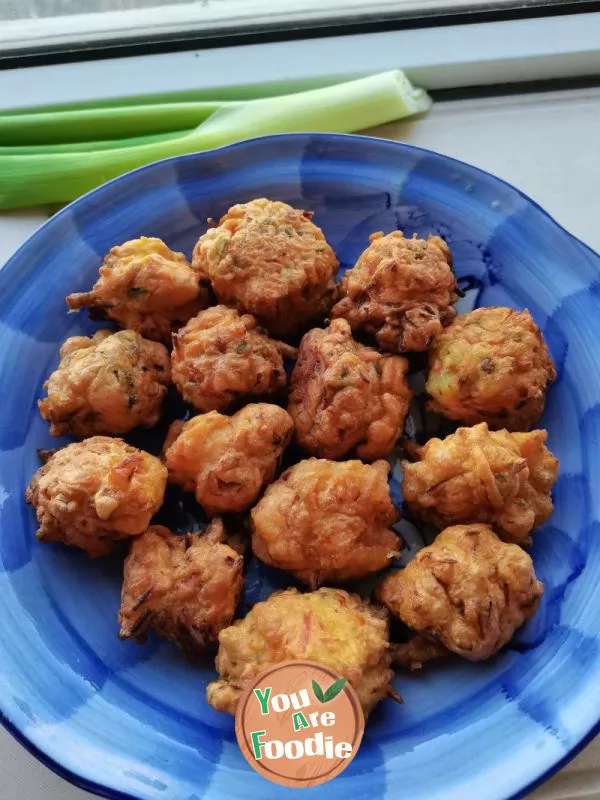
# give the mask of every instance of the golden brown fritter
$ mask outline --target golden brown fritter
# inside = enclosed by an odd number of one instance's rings
[[[531,531],[549,518],[553,509],[551,490],[557,478],[558,460],[545,446],[547,431],[538,430],[527,433],[511,433],[507,431],[489,431],[486,422],[470,428],[461,428],[443,440],[435,438],[416,450],[417,463],[404,462],[403,494],[406,503],[413,514],[442,528],[457,523],[481,522],[491,524],[504,541],[529,545]]]
[[[181,433],[186,423],[186,420],[178,419],[171,423],[167,431],[162,447],[161,457],[165,462],[167,453],[172,444],[174,443]]]
[[[217,710],[234,714],[240,697],[247,683],[268,667],[287,660],[306,659],[323,664],[346,677],[356,691],[366,717],[381,699],[394,693],[390,683],[393,674],[390,668],[387,613],[382,609],[368,604],[357,595],[337,589],[325,588],[301,595],[295,588],[271,595],[266,601],[256,604],[246,617],[220,632],[216,667],[221,677],[207,686],[207,701]]]
[[[335,277],[338,261],[322,232],[311,220],[313,213],[295,209],[285,203],[270,201],[264,198],[233,206],[220,220],[219,224],[201,236],[194,249],[192,264],[202,278],[210,280],[219,301],[254,315],[272,335],[287,337],[324,318],[335,299]]]
[[[296,349],[270,339],[257,325],[256,319],[249,314],[241,315],[234,309],[219,305],[204,311],[191,319],[173,338],[172,368],[173,380],[186,402],[203,412],[214,410],[222,411],[241,399],[272,394],[282,388],[287,382],[282,355],[295,357]]]
[[[387,567],[400,551],[400,541],[390,526],[400,518],[391,500],[387,480],[390,465],[384,460],[369,466],[357,461],[336,462],[311,458],[297,464],[285,472],[267,491],[251,513],[253,551],[264,563],[289,571],[313,587],[329,582],[341,582],[359,578]]]
[[[26,492],[26,499],[35,509],[38,523],[37,538],[43,542],[60,542],[83,549],[92,557],[105,555],[114,550],[119,540],[141,534],[148,526],[151,518],[162,505],[167,479],[167,470],[156,457],[130,446],[120,439],[96,436],[58,450],[35,474]]]
[[[288,413],[277,406],[262,403],[248,405],[231,417],[213,411],[193,418],[182,425],[175,423],[177,435],[166,451],[166,462],[171,482],[181,485],[185,491],[194,492],[198,502],[209,515],[244,511],[254,503],[264,486],[273,479],[282,455],[290,440],[293,429],[293,423]]]
[[[536,578],[531,557],[517,545],[502,542],[487,525],[477,524],[451,527],[441,532],[432,545],[423,548],[405,568],[392,574],[379,587],[379,599],[409,627],[465,658],[474,661],[490,658],[511,639],[515,631],[534,614],[543,591],[543,585]],[[427,653],[421,648],[413,667],[423,662]],[[429,656],[437,657],[442,653],[434,647]]]
[[[418,670],[427,662],[433,660],[446,657],[451,653],[439,640],[430,638],[424,634],[416,634],[407,642],[400,644],[390,644],[390,652],[392,663],[411,670]]]
[[[430,352],[430,368],[426,389],[431,399],[428,407],[449,419],[458,420],[470,425],[480,422],[487,422],[491,428],[505,428],[509,430],[529,430],[543,414],[547,387],[556,379],[556,370],[540,331],[527,310],[518,312],[509,308],[487,307],[477,309],[460,317],[437,337]]]
[[[355,266],[346,272],[340,284],[341,298],[331,311],[332,317],[346,317],[353,330],[363,331],[373,336],[382,350],[394,353],[427,350],[440,330],[454,319],[456,312],[453,306],[458,297],[456,281],[452,269],[451,253],[446,243],[439,236],[429,236],[427,240],[404,237],[401,231],[395,231],[387,235],[380,232],[370,235],[371,244],[360,256]]]
[[[90,338],[82,336],[67,338],[60,350],[61,362],[44,385],[48,396],[37,403],[41,416],[50,423],[50,433],[55,436],[70,434],[82,438],[98,434],[125,434],[136,426],[151,427],[158,422],[170,377],[170,361],[168,352],[162,344],[146,340],[133,331],[118,331],[101,330]]]
[[[149,630],[153,629],[159,635],[172,641],[188,655],[193,656],[208,645],[217,642],[219,632],[232,623],[243,587],[242,568],[243,558],[226,543],[223,522],[215,518],[204,532],[178,535],[161,526],[152,526],[133,541],[125,565],[119,618],[121,639],[133,638],[143,643]]]
[[[190,266],[184,255],[173,251],[159,238],[141,237],[112,248],[105,258],[99,270],[99,277],[91,291],[71,294],[65,299],[72,311],[87,306],[93,319],[111,319],[121,327],[133,330],[150,339],[170,343],[171,333],[209,304],[209,292],[199,282],[199,277]]]
[[[315,329],[306,334],[302,340],[296,365],[291,380],[291,391],[288,410],[294,421],[296,439],[299,445],[312,455],[330,459],[341,458],[355,448],[357,457],[366,461],[372,461],[382,457],[391,451],[402,432],[411,396],[405,377],[408,367],[406,360],[399,356],[383,356],[373,349],[362,345],[352,339],[349,322],[337,318],[326,330]]]

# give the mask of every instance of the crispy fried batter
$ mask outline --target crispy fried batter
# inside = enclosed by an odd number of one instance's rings
[[[431,398],[429,406],[432,410],[450,419],[461,421],[469,425],[485,421],[492,428],[505,428],[509,430],[529,430],[543,414],[547,387],[556,379],[556,370],[540,331],[527,310],[518,312],[508,308],[485,307],[477,309],[460,317],[437,337],[430,352],[430,369],[426,389]]]
[[[99,270],[100,276],[91,291],[71,294],[65,299],[72,311],[87,306],[93,319],[111,319],[121,327],[133,330],[150,339],[170,343],[171,333],[209,304],[209,294],[207,289],[200,285],[198,276],[190,266],[183,254],[171,251],[163,241],[157,238],[141,237],[112,248],[105,258]]]
[[[167,431],[162,447],[161,456],[164,462],[166,460],[166,456],[168,451],[171,446],[177,439],[181,433],[187,421],[182,419],[177,419],[171,423]],[[189,490],[193,492],[193,489]]]
[[[426,350],[439,332],[454,319],[456,312],[453,306],[457,299],[457,285],[452,269],[451,253],[446,243],[439,236],[429,236],[427,240],[405,238],[399,230],[386,235],[379,231],[370,236],[371,244],[360,256],[355,266],[346,272],[340,286],[341,298],[331,311],[332,317],[345,317],[354,330],[362,330],[373,336],[382,350],[395,353]]]
[[[503,540],[525,545],[530,544],[530,532],[549,518],[553,509],[551,490],[557,478],[558,460],[545,446],[547,431],[538,430],[527,433],[510,433],[506,430],[490,432],[485,422],[471,428],[461,428],[443,440],[433,438],[417,451],[418,463],[404,462],[403,492],[405,501],[413,514],[442,528],[457,523],[483,522],[491,524]]]
[[[144,642],[149,629],[153,629],[161,636],[172,641],[188,655],[193,656],[210,644],[217,642],[219,632],[232,623],[243,586],[242,570],[243,558],[225,542],[225,532],[222,520],[215,518],[204,532],[178,536],[163,526],[152,526],[132,542],[130,552],[125,562],[120,613],[119,611],[120,639],[132,638]]]
[[[294,356],[296,352],[294,348],[272,340],[257,325],[256,318],[247,314],[242,316],[234,309],[219,305],[202,312],[192,319],[173,337],[174,347],[172,355],[173,380],[186,402],[203,412],[226,409],[242,398],[272,394],[286,385],[286,377],[282,355]]]
[[[171,482],[181,485],[185,491],[194,492],[198,502],[209,515],[247,510],[254,503],[264,486],[272,480],[282,455],[290,440],[293,430],[293,423],[288,413],[277,406],[263,403],[249,404],[230,418],[214,411],[193,418],[181,426],[176,423],[179,432],[166,451],[166,461]]]
[[[91,338],[82,336],[67,338],[60,350],[61,362],[44,385],[48,396],[37,403],[41,416],[50,423],[50,433],[55,436],[70,434],[82,438],[98,434],[123,434],[138,426],[151,427],[157,423],[170,378],[170,363],[168,351],[163,345],[146,340],[133,331],[118,331],[101,330]]]
[[[390,652],[392,663],[411,670],[419,670],[426,662],[448,656],[450,652],[440,641],[423,634],[415,634],[408,642],[400,644],[390,644]]]
[[[358,694],[365,716],[392,690],[388,636],[388,623],[386,611],[365,602],[357,595],[334,589],[325,588],[302,595],[294,588],[271,595],[266,601],[256,604],[244,619],[221,631],[216,666],[221,677],[207,686],[207,700],[217,710],[234,714],[240,697],[247,683],[268,667],[286,660],[307,659],[321,663],[346,677]]]
[[[379,599],[410,628],[440,642],[450,650],[472,661],[490,658],[511,639],[516,629],[534,614],[543,591],[543,585],[536,577],[531,559],[527,553],[516,545],[502,542],[487,525],[478,524],[450,527],[441,532],[433,544],[421,550],[406,567],[387,578],[379,588]],[[422,652],[412,665],[417,666],[421,660]]]
[[[267,564],[289,571],[313,587],[329,582],[340,582],[359,578],[384,568],[400,553],[400,541],[390,526],[400,518],[390,498],[387,480],[390,465],[384,460],[369,466],[357,461],[336,462],[312,458],[296,464],[267,489],[264,496],[251,513],[253,534],[252,545],[255,554]]]
[[[405,377],[408,367],[406,360],[399,356],[383,356],[373,349],[359,344],[352,339],[350,325],[346,320],[338,319],[332,322],[327,330],[315,329],[306,334],[301,343],[297,364],[292,375],[290,400],[288,410],[294,420],[296,441],[312,455],[330,459],[341,458],[355,448],[357,457],[366,461],[372,461],[382,457],[391,451],[402,432],[411,396]]]
[[[311,220],[312,213],[295,209],[285,203],[270,201],[264,198],[231,207],[217,225],[201,236],[194,250],[192,264],[200,276],[210,281],[219,301],[255,315],[271,334],[287,337],[324,318],[335,299],[335,277],[338,261],[322,232]]]
[[[60,542],[83,549],[92,557],[106,555],[115,548],[119,540],[140,534],[147,528],[151,518],[161,506],[167,482],[167,470],[154,456],[130,446],[120,439],[96,436],[58,450],[34,475],[26,492],[26,499],[35,509],[39,527],[36,534],[39,540],[45,542]]]

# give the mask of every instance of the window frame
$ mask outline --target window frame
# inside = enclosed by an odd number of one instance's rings
[[[20,57],[45,57],[59,61],[72,59],[75,53],[81,58],[93,57],[94,51],[127,48],[131,50],[188,46],[209,47],[235,43],[246,43],[344,34],[388,31],[392,28],[436,27],[455,24],[577,14],[600,10],[600,0],[295,0],[294,6],[273,6],[272,0],[197,0],[181,4],[117,11],[83,13],[0,21],[0,62]]]
[[[184,99],[252,97],[304,89],[390,69],[403,68],[414,83],[432,91],[508,83],[600,76],[600,11],[591,13],[365,33],[218,47],[6,69],[0,71],[0,106],[4,111],[79,103],[138,99],[163,95]]]

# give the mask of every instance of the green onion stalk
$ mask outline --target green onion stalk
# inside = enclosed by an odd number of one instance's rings
[[[256,136],[290,132],[351,132],[386,123],[427,110],[431,101],[425,92],[414,87],[401,71],[392,71],[335,85],[287,95],[244,101],[208,101],[91,108],[41,113],[7,113],[0,115],[0,209],[66,202],[127,171],[167,157],[203,151]]]

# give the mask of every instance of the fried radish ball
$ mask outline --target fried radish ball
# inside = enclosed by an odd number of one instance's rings
[[[241,315],[236,310],[219,305],[207,309],[191,319],[173,338],[172,368],[173,380],[186,402],[202,412],[226,409],[242,398],[262,396],[275,393],[285,385],[287,381],[282,355],[293,357],[296,353],[294,348],[272,340],[257,324],[256,319],[249,314]]]
[[[371,244],[360,256],[355,266],[346,272],[340,284],[341,298],[331,311],[332,317],[345,317],[354,331],[363,331],[373,336],[381,350],[393,353],[428,350],[435,336],[457,316],[453,305],[458,298],[456,281],[452,269],[452,257],[447,244],[439,236],[429,236],[427,240],[406,237],[399,230],[386,235],[381,232],[370,235]]]
[[[67,338],[60,350],[61,362],[44,385],[48,395],[38,403],[41,416],[50,423],[50,432],[54,437],[69,434],[82,438],[98,434],[124,434],[137,426],[151,427],[158,422],[170,377],[170,361],[168,352],[162,344],[146,340],[134,331],[118,331],[101,330],[90,338],[82,336]]]
[[[306,334],[302,340],[296,365],[291,378],[291,391],[288,410],[294,420],[296,440],[300,446],[312,455],[330,459],[339,459],[354,449],[361,460],[372,461],[382,457],[391,451],[402,432],[411,396],[405,377],[408,367],[407,361],[399,356],[383,356],[373,349],[362,345],[352,339],[350,325],[346,320],[336,319],[326,330],[315,329]]]
[[[370,605],[358,596],[338,589],[324,588],[304,595],[292,588],[271,595],[266,601],[255,604],[246,617],[220,632],[216,665],[220,678],[207,686],[207,702],[217,710],[234,714],[241,695],[249,681],[269,667],[288,660],[306,659],[320,663],[334,670],[346,678],[356,691],[365,715],[369,714],[381,699],[396,695],[390,684],[393,674],[390,668],[387,613],[383,609]]]
[[[446,657],[452,653],[438,640],[431,639],[426,634],[416,634],[405,643],[397,644],[390,644],[390,651],[392,663],[404,668],[412,670],[418,670],[427,662],[433,660]]]
[[[120,540],[141,534],[148,527],[150,520],[162,504],[167,481],[167,470],[157,457],[130,446],[120,439],[96,436],[56,451],[34,475],[26,492],[26,500],[34,507],[39,527],[36,534],[40,542],[60,542],[83,549],[92,557],[103,556],[113,551]]]
[[[293,423],[288,413],[277,406],[263,403],[248,405],[229,418],[214,411],[193,418],[182,425],[176,422],[174,435],[170,436],[165,456],[171,482],[182,486],[184,491],[193,492],[198,502],[209,516],[247,510],[255,501],[265,485],[273,479],[282,455],[290,440],[293,430]]]
[[[121,639],[132,638],[139,642],[145,642],[148,631],[152,629],[160,636],[174,642],[176,646],[192,657],[209,645],[217,642],[219,632],[232,623],[243,587],[242,569],[243,558],[225,542],[225,532],[222,520],[215,518],[204,532],[179,535],[162,526],[152,526],[133,541],[125,564],[119,618]]]
[[[556,378],[556,370],[540,331],[527,310],[521,311],[500,307],[486,307],[477,309],[460,317],[437,337],[429,355],[429,372],[426,389],[430,397],[429,409],[453,420],[457,420],[470,425],[486,421],[491,428],[505,428],[509,430],[529,430],[543,414],[547,388]]]
[[[378,588],[379,599],[411,629],[467,659],[477,661],[491,658],[511,639],[515,631],[534,614],[543,591],[543,585],[536,577],[532,561],[528,554],[516,545],[502,542],[486,524],[452,526],[444,530],[430,546],[423,548],[405,568],[389,576]],[[428,654],[421,641],[413,667],[423,664]],[[432,647],[429,657],[439,657],[442,653],[439,648]]]
[[[287,337],[325,318],[335,298],[335,276],[339,262],[320,229],[312,221],[312,212],[299,210],[281,202],[270,201],[264,198],[233,206],[220,220],[219,224],[202,235],[194,248],[192,265],[201,278],[209,280],[219,301],[254,315],[272,335]]]
[[[112,248],[105,258],[99,270],[100,275],[91,291],[71,294],[65,299],[72,311],[88,306],[92,319],[110,319],[123,328],[131,329],[150,339],[169,343],[172,331],[177,329],[195,314],[209,304],[209,293],[199,282],[199,278],[182,253],[173,252],[160,238],[141,237]]]
[[[511,433],[507,431],[490,431],[485,422],[471,428],[461,428],[443,440],[435,438],[416,450],[417,463],[403,462],[403,493],[405,502],[414,515],[441,528],[458,523],[480,522],[491,524],[502,539],[526,546],[531,543],[530,532],[549,518],[553,509],[551,490],[557,478],[559,461],[545,446],[548,434],[543,429],[525,433]]]
[[[360,578],[389,566],[390,562],[400,554],[400,541],[390,526],[400,518],[391,500],[387,480],[390,465],[384,460],[367,465],[356,460],[340,462],[311,458],[297,464],[285,472],[275,483],[268,487],[263,497],[251,512],[253,552],[268,565],[289,571],[313,588],[328,582],[336,583]]]

